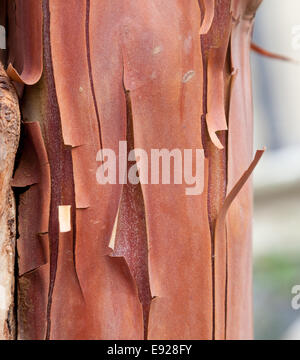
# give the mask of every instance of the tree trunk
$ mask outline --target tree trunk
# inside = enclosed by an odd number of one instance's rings
[[[8,2],[1,0],[1,6],[7,14],[8,51],[5,66],[18,91],[22,117],[22,133],[18,159],[12,183],[15,190],[18,207],[17,272],[17,338],[23,339],[252,339],[252,279],[251,246],[252,186],[249,178],[262,153],[258,151],[253,161],[252,138],[252,104],[249,56],[254,15],[261,0],[121,0],[16,0]],[[7,85],[1,98],[1,153],[0,164],[1,194],[1,221],[0,290],[12,296],[14,255],[13,201],[9,187],[18,134],[18,115],[17,102],[11,86]],[[135,158],[125,159],[134,149],[142,149],[150,160],[153,149],[199,150],[203,171],[202,179],[203,191],[195,195],[187,194],[187,184],[124,183],[122,167],[140,165],[140,154],[135,150]],[[117,153],[118,167],[116,184],[99,184],[100,149],[110,149]],[[8,328],[0,336],[7,338],[14,336],[11,324],[13,299],[9,297],[0,315],[0,326]],[[12,99],[14,119],[13,132],[5,131],[5,101]],[[175,159],[170,165],[171,175],[175,169]],[[125,156],[118,150],[125,145]]]

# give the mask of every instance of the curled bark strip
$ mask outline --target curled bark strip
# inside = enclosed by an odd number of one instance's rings
[[[225,35],[222,41],[222,45],[218,48],[211,48],[208,55],[207,86],[207,113],[206,118],[208,130],[211,140],[219,150],[224,148],[216,133],[216,132],[228,129],[225,111],[225,90],[224,73],[227,53],[228,49],[231,28],[229,24],[225,30]]]
[[[30,217],[21,216],[19,220],[19,230],[20,236],[17,242],[18,246],[19,264],[19,276],[31,271],[45,264],[49,261],[48,255],[49,251],[45,246],[41,240],[40,235],[48,233],[50,209],[50,170],[48,158],[39,123],[37,122],[26,122],[24,125],[24,130],[22,156],[14,177],[12,184],[15,187],[24,188],[30,185],[29,189],[20,195],[20,202],[19,211],[22,215],[28,207],[30,210]]]
[[[90,51],[88,44],[89,32],[89,28],[87,28],[86,1],[69,0],[67,4],[58,0],[50,1],[50,9],[53,26],[51,24],[51,42],[54,71],[54,76],[56,88],[58,95],[58,101],[61,119],[64,144],[75,147],[92,143],[94,147],[93,154],[100,149],[100,133],[96,111],[94,107],[92,88],[91,88],[89,63]],[[81,189],[77,189],[76,193],[80,193]]]
[[[9,19],[9,31],[8,45],[9,55],[7,73],[12,80],[28,85],[32,85],[39,81],[42,74],[43,67],[42,52],[42,1],[30,0],[16,0],[14,1],[9,1],[8,9]]]
[[[228,179],[227,194],[231,191],[240,178],[240,174],[247,168],[252,159],[253,149],[253,120],[250,51],[255,11],[261,1],[253,0],[242,1],[232,0],[233,26],[231,36],[231,58],[232,68],[236,70],[231,86],[228,139]],[[252,208],[252,183],[247,182],[227,212],[226,226],[228,247],[227,258],[227,274],[223,274],[227,278],[226,315],[226,339],[251,339],[253,335],[252,304],[252,245],[251,238]],[[241,88],[243,91],[241,96]]]
[[[229,208],[248,180],[264,152],[264,150],[258,150],[254,159],[247,170],[243,174],[240,179],[227,196],[217,218],[215,229],[215,283],[216,291],[215,295],[216,319],[216,335],[215,333],[216,340],[225,339],[226,337],[226,295],[227,297],[226,288],[226,275],[228,245],[226,237],[226,218]]]
[[[230,6],[230,0],[217,0],[215,6],[215,13],[210,31],[206,35],[201,36],[201,40],[203,51],[203,56],[206,73],[205,94],[205,101],[204,114],[206,114],[206,120],[208,132],[211,140],[217,149],[223,149],[224,147],[217,134],[218,131],[227,131],[227,126],[226,109],[227,105],[225,104],[226,100],[227,88],[228,86],[225,81],[226,66],[228,62],[228,49],[230,36],[232,25],[232,20],[229,12]]]
[[[204,18],[201,25],[199,33],[201,35],[207,34],[210,29],[211,26],[214,18],[215,6],[215,0],[200,0],[202,3],[205,10],[204,14]]]
[[[20,192],[18,213],[19,213],[18,229],[20,236],[17,241],[19,278],[18,279],[18,338],[25,340],[31,339],[40,340],[45,339],[46,329],[46,324],[47,292],[49,284],[49,265],[50,255],[48,231],[50,211],[50,169],[46,150],[39,122],[28,122],[24,124],[23,148],[22,155],[12,183],[15,188],[19,188]]]
[[[299,65],[300,61],[283,55],[278,54],[268,51],[252,42],[251,44],[251,48],[252,50],[260,55],[273,59],[285,61],[290,62],[292,62]]]
[[[14,165],[14,161],[19,139],[20,123],[20,115],[17,95],[1,64],[0,67],[0,262],[1,266],[0,277],[0,339],[4,340],[13,339],[15,335],[14,314],[14,274],[15,252],[15,238],[16,234],[15,223],[15,203],[10,184]]]

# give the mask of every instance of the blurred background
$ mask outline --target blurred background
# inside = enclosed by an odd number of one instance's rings
[[[255,339],[300,339],[300,311],[292,310],[291,301],[294,296],[291,292],[294,285],[300,285],[300,64],[275,60],[252,53],[255,129],[255,148],[261,148],[266,145],[268,150],[255,171],[254,181],[255,189],[254,236],[253,248],[254,256],[254,295]],[[300,0],[264,0],[257,14],[254,35],[254,42],[265,49],[300,61]]]

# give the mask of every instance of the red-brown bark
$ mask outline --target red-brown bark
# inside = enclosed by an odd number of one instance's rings
[[[261,154],[257,154],[253,164],[251,86],[249,56],[254,15],[260,1],[254,0],[141,0],[137,1],[123,0],[49,0],[37,1],[15,0],[16,7],[9,8],[9,73],[13,80],[26,84],[24,90],[20,87],[24,127],[21,157],[14,179],[14,186],[25,188],[20,196],[18,253],[19,257],[18,335],[22,339],[242,339],[252,337],[251,280],[251,243],[252,189],[249,177]],[[185,185],[101,185],[97,183],[97,153],[102,147],[118,151],[121,140],[128,140],[129,148],[142,148],[150,155],[152,149],[203,149],[205,153],[204,191],[201,195],[186,196]],[[71,206],[71,232],[61,232],[58,208],[64,205]],[[21,19],[19,29],[15,19]]]

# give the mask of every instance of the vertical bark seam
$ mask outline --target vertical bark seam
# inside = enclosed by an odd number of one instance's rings
[[[86,44],[87,56],[88,68],[89,78],[92,95],[94,107],[96,114],[99,136],[100,144],[100,148],[103,149],[102,135],[100,117],[97,101],[96,97],[95,88],[93,77],[90,50],[90,37],[89,33],[90,23],[90,0],[86,0],[86,30],[85,28],[86,34]]]

